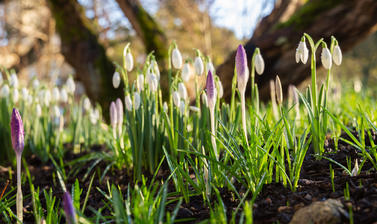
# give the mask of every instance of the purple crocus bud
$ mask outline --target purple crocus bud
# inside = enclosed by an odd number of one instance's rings
[[[213,108],[212,109],[215,107],[217,95],[216,87],[215,85],[213,76],[210,70],[209,69],[206,82],[206,86],[207,98],[209,108]]]
[[[113,102],[111,102],[110,109],[110,118],[111,124],[113,128],[114,129],[115,129],[118,122],[117,113],[117,108],[115,103]]]
[[[241,45],[239,45],[237,51],[235,61],[236,65],[237,77],[238,88],[240,92],[244,92],[246,88],[247,83],[249,76],[249,72],[247,64],[247,56],[244,47]]]
[[[63,205],[66,217],[66,220],[68,224],[75,224],[76,222],[76,215],[75,210],[74,208],[72,199],[69,193],[67,192],[66,191],[63,195]]]
[[[22,119],[17,109],[15,108],[13,108],[11,120],[10,126],[11,124],[11,132],[12,144],[15,151],[17,155],[21,155],[24,148],[24,129]]]

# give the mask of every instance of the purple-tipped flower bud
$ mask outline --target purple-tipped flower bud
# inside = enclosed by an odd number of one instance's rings
[[[110,109],[110,118],[111,124],[113,128],[114,129],[115,129],[118,122],[117,113],[117,108],[115,103],[113,102],[111,102]]]
[[[208,104],[209,108],[213,108],[212,109],[215,107],[217,95],[216,87],[215,85],[213,76],[210,70],[208,72],[206,83],[206,88]]]
[[[244,47],[241,45],[239,45],[237,51],[235,61],[236,65],[237,77],[238,88],[240,92],[241,92],[245,91],[247,84],[247,83],[249,76],[249,72],[247,64],[247,56]]]
[[[17,109],[15,108],[13,108],[11,120],[10,126],[11,124],[11,132],[12,144],[15,151],[17,155],[21,155],[24,148],[24,129],[22,119]]]
[[[66,217],[66,220],[68,224],[75,224],[76,222],[76,217],[75,210],[74,208],[72,199],[69,193],[67,192],[66,191],[63,195],[63,205]]]

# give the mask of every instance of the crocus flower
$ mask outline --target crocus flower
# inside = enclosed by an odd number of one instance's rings
[[[208,71],[208,73],[206,83],[206,88],[208,104],[209,108],[214,108],[216,103],[217,92],[216,89],[213,76],[211,72],[212,71]]]
[[[202,75],[204,71],[204,67],[203,62],[200,56],[197,56],[195,59],[194,63],[195,71],[198,76]]]
[[[322,64],[325,69],[330,69],[332,66],[332,57],[330,52],[328,48],[327,47],[323,47],[325,48],[322,48],[321,56],[321,60]]]
[[[172,63],[174,67],[174,68],[179,69],[182,67],[182,57],[180,52],[178,48],[176,47],[175,47],[172,52]]]
[[[340,48],[339,45],[336,45],[333,50],[333,59],[334,63],[338,66],[341,64],[342,60],[342,53]]]
[[[239,45],[237,49],[236,57],[235,60],[237,76],[237,80],[238,88],[240,92],[244,92],[246,89],[247,84],[249,76],[249,72],[247,64],[247,56],[244,47],[241,45]]]
[[[117,98],[116,103],[117,118],[117,122],[118,126],[119,135],[120,137],[122,132],[123,118],[123,104],[121,99],[119,98]],[[132,110],[132,106],[131,104],[131,108]]]
[[[115,89],[119,87],[120,83],[121,80],[120,75],[118,71],[115,71],[112,78],[112,82],[113,86]]]
[[[278,120],[278,111],[276,101],[276,97],[275,82],[272,80],[270,80],[270,92],[271,102],[272,106],[273,114],[276,120]]]
[[[110,107],[110,118],[111,124],[113,131],[113,135],[115,139],[116,137],[116,128],[118,121],[117,115],[117,111],[116,104],[113,102],[111,102]]]
[[[282,87],[281,82],[279,76],[276,76],[275,85],[276,94],[277,102],[280,105],[282,105],[283,100]]]
[[[21,180],[21,157],[24,147],[24,129],[22,119],[17,109],[13,108],[10,125],[11,127],[11,137],[13,149],[15,150],[17,163],[17,190],[16,201],[17,217],[21,222],[22,224],[23,218],[23,201],[22,197]]]
[[[64,211],[66,216],[66,220],[68,224],[75,224],[76,222],[76,217],[75,208],[74,208],[72,199],[69,193],[67,192],[66,191],[63,195],[63,203]]]

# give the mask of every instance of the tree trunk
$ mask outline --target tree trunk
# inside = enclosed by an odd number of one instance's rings
[[[68,63],[75,69],[77,79],[81,81],[85,87],[86,93],[93,102],[99,102],[108,119],[109,103],[118,97],[122,97],[122,86],[115,90],[112,85],[112,76],[115,70],[115,67],[106,55],[105,49],[98,41],[97,35],[93,26],[86,16],[83,8],[74,0],[48,0],[48,4],[56,21],[56,28],[61,38],[61,51]]]
[[[274,9],[271,15],[263,19],[252,38],[245,45],[248,58],[250,60],[256,45],[260,49],[265,61],[265,70],[263,75],[255,77],[258,84],[261,99],[265,100],[269,98],[269,80],[273,79],[279,74],[285,93],[289,84],[299,84],[310,76],[310,62],[305,65],[295,63],[295,50],[304,32],[312,36],[315,41],[323,37],[326,42],[329,43],[331,35],[335,36],[339,42],[342,51],[345,52],[350,49],[363,39],[376,30],[377,26],[377,1],[373,0],[312,0],[308,2],[300,7],[298,1],[292,0],[278,1],[279,5]],[[218,67],[217,72],[224,84],[224,96],[229,98],[231,91],[231,81],[233,76],[235,52],[234,50],[223,64]],[[317,54],[317,62],[320,66],[320,61]]]
[[[153,51],[157,61],[158,61],[161,68],[166,69],[167,63],[163,60],[166,60],[168,56],[168,48],[167,39],[164,33],[158,24],[153,18],[142,6],[138,0],[116,0],[121,9],[132,25],[136,33],[141,39],[145,46],[145,50],[147,54]]]

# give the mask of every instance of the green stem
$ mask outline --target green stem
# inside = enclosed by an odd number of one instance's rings
[[[23,199],[21,185],[21,154],[17,154],[16,156],[17,166],[17,192],[16,199],[17,215],[18,220],[19,218],[20,223],[23,223]]]

